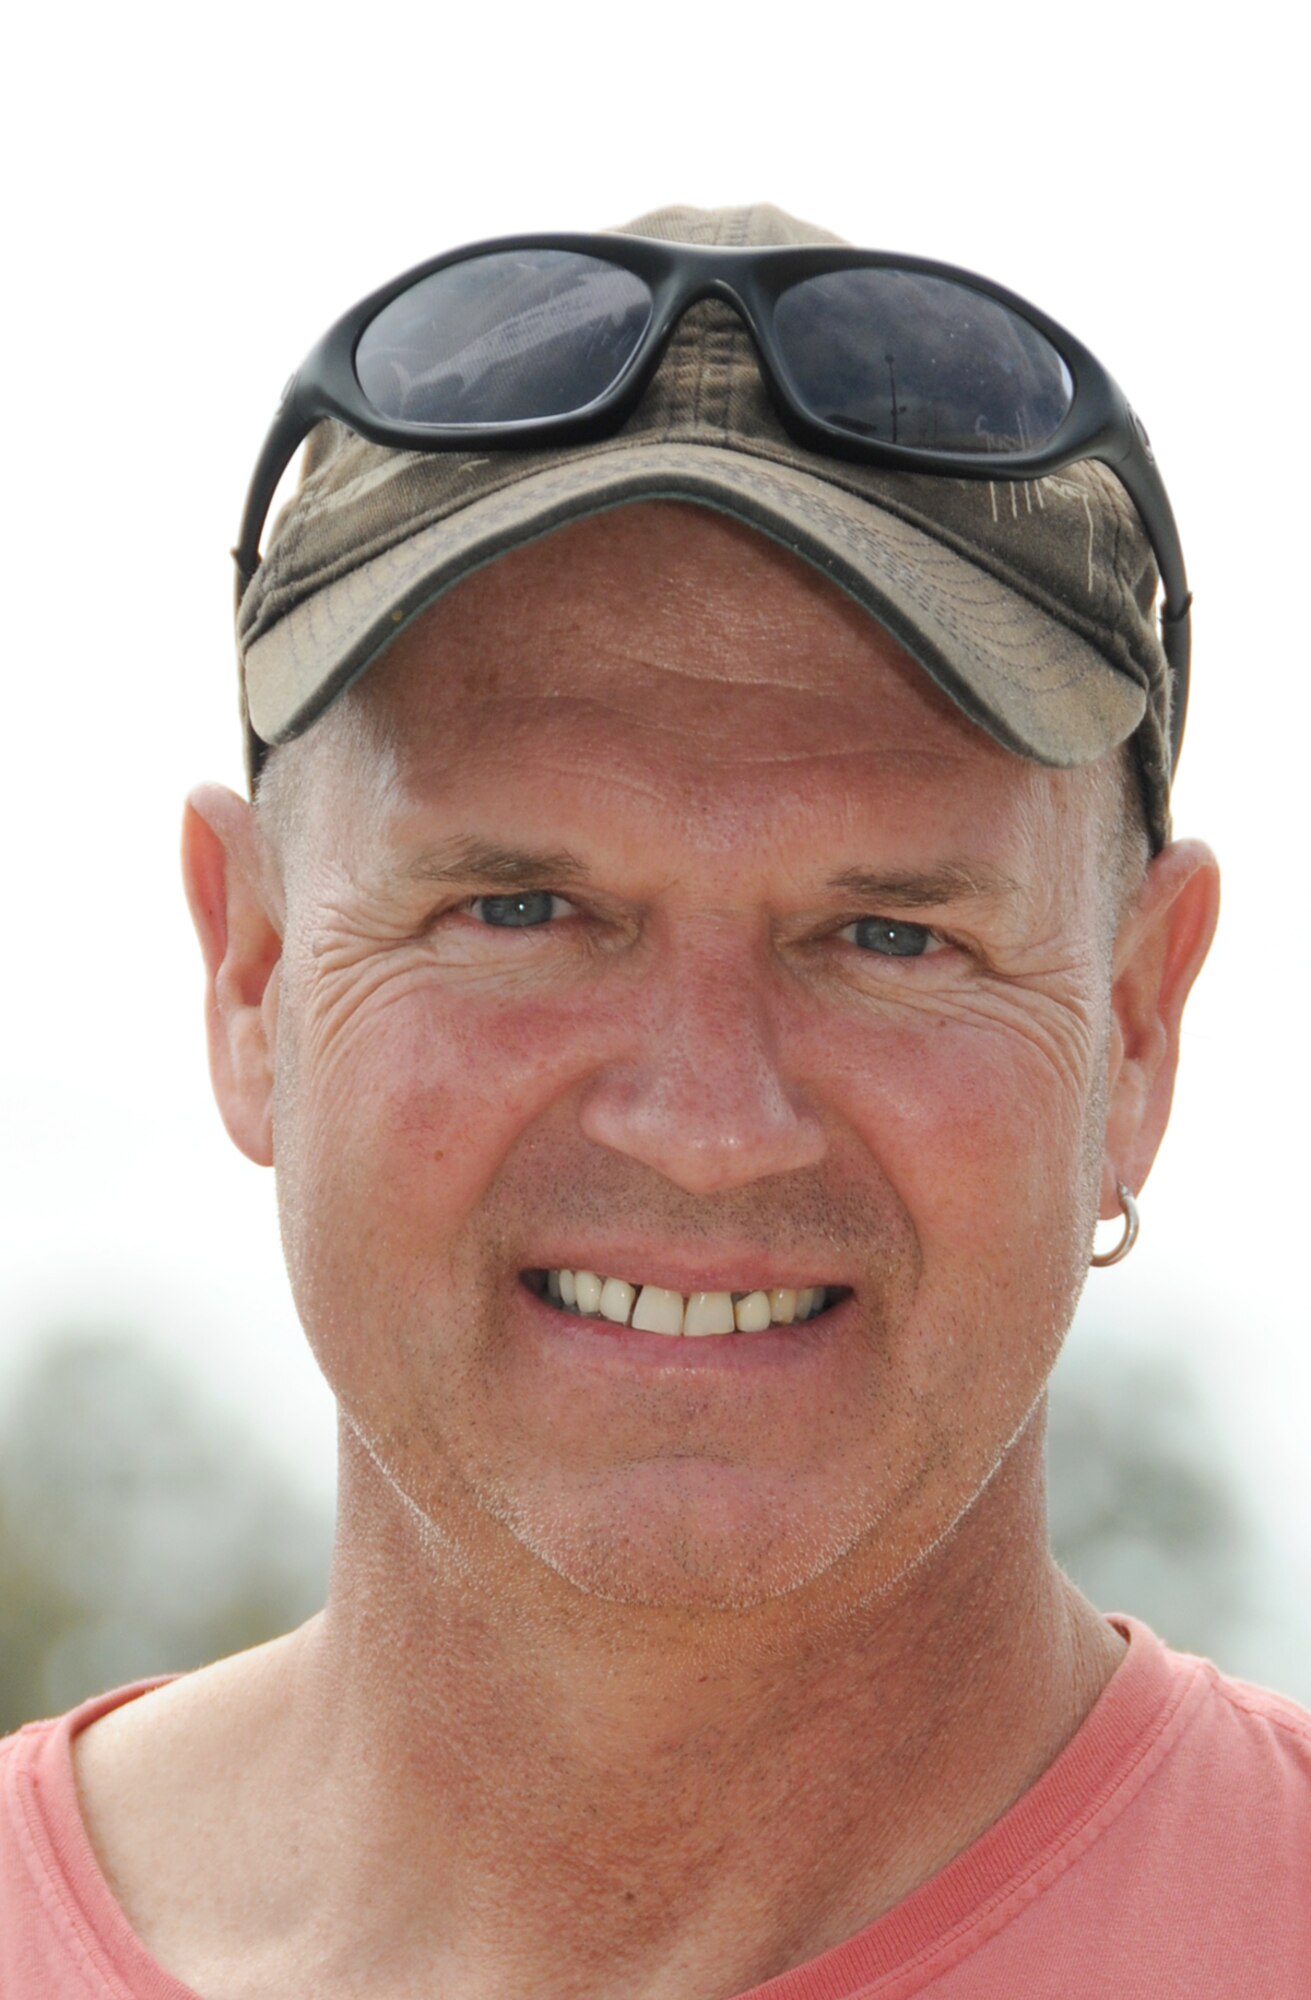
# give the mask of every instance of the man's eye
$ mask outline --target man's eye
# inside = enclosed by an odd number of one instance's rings
[[[465,906],[469,914],[491,928],[521,928],[538,927],[551,916],[553,904],[568,912],[573,907],[565,899],[549,891],[535,890],[511,894],[482,896],[471,899]]]
[[[933,931],[921,925],[876,917],[859,919],[840,934],[844,937],[850,936],[859,949],[887,957],[919,957],[941,946],[942,942]]]

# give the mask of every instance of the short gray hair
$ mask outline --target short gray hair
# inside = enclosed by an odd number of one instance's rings
[[[292,857],[305,848],[312,821],[317,787],[327,769],[347,769],[363,793],[385,787],[395,765],[395,741],[382,703],[371,698],[368,677],[350,685],[304,735],[269,748],[257,777],[252,801],[265,853],[284,874]]]

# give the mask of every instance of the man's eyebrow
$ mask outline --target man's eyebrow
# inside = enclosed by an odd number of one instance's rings
[[[848,893],[883,910],[895,908],[924,908],[972,900],[1013,898],[1021,892],[1016,881],[1002,871],[984,863],[949,862],[922,872],[880,873],[853,868],[830,877],[828,886]]]
[[[567,849],[534,850],[511,847],[474,835],[460,835],[424,849],[405,865],[404,874],[409,879],[431,883],[473,880],[509,889],[586,883],[591,872],[580,858]]]
[[[407,879],[434,883],[472,880],[505,889],[583,885],[590,881],[590,871],[581,858],[568,849],[530,849],[510,846],[475,835],[459,835],[423,849],[403,868]],[[880,873],[850,867],[829,878],[827,886],[881,909],[934,907],[966,900],[1014,897],[1019,891],[1014,879],[987,864],[949,862],[921,872]]]

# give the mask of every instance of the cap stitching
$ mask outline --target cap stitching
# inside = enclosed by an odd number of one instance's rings
[[[726,359],[721,420],[721,433],[723,442],[727,448],[731,440],[735,384],[744,368],[758,373],[758,362],[751,336],[744,322],[735,314],[733,324],[729,332],[729,351]]]
[[[711,369],[710,386],[715,392],[716,411],[713,423],[709,425],[723,441],[728,439],[732,372],[737,360],[738,336],[741,322],[731,308],[725,307],[728,318],[716,317],[706,330],[707,363]]]

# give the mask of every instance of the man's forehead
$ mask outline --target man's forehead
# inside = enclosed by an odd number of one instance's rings
[[[611,717],[652,736],[687,737],[710,722],[741,731],[741,756],[784,755],[860,734],[873,750],[898,726],[906,754],[948,750],[1010,758],[940,690],[885,628],[814,568],[757,532],[700,506],[645,502],[572,524],[469,577],[407,628],[374,670],[368,696],[394,713],[407,761],[424,756],[426,737],[449,752],[483,728],[533,734],[577,720],[603,728]],[[753,728],[772,738],[768,747],[747,737]]]
[[[584,842],[564,837],[579,815],[563,809],[587,798],[589,831],[606,847],[672,843],[694,817],[699,849],[732,858],[745,843],[801,828],[830,861],[886,883],[968,865],[1006,875],[995,823],[1046,816],[1036,799],[1080,775],[1053,773],[1005,750],[959,710],[873,617],[810,567],[755,532],[698,507],[650,502],[571,525],[470,577],[408,627],[360,688],[376,749],[365,785],[371,804],[351,841],[388,870],[455,879],[461,867],[441,858],[443,841],[555,858],[549,877],[560,887],[582,880]],[[913,811],[920,833],[901,856],[873,855],[869,839]],[[529,862],[495,877],[507,887],[528,886]],[[924,840],[926,796],[942,821],[935,840]],[[494,879],[465,865],[462,879]]]
[[[1087,773],[1049,773],[1017,761],[1016,786],[970,787],[952,762],[907,758],[897,772],[885,757],[874,776],[857,754],[825,764],[807,758],[774,772],[750,766],[736,770],[733,782],[690,789],[668,771],[598,776],[589,760],[593,742],[581,737],[572,763],[543,751],[523,760],[500,755],[456,767],[424,766],[432,782],[392,789],[393,813],[383,822],[361,823],[356,851],[366,879],[407,892],[511,893],[549,887],[561,893],[712,897],[727,902],[763,895],[781,903],[844,899],[889,910],[989,903],[1018,907],[1059,894],[1061,873],[1088,843],[1071,834],[1072,821],[1086,827],[1079,797],[1053,807],[1046,790],[1081,784]]]

